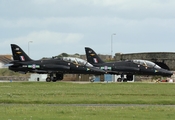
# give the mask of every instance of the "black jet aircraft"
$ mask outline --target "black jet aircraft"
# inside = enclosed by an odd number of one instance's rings
[[[26,73],[30,72],[31,73],[48,74],[48,76],[46,79],[47,82],[61,80],[63,79],[63,75],[66,74],[93,74],[97,75],[106,73],[105,72],[104,70],[101,70],[95,67],[86,61],[78,58],[68,57],[56,58],[37,60],[32,60],[18,45],[12,44],[11,43],[11,48],[13,56],[13,62],[12,60],[9,64],[9,69],[16,72]]]
[[[133,80],[133,75],[137,74],[142,75],[156,75],[167,76],[171,76],[173,74],[172,72],[167,70],[160,67],[156,64],[150,61],[144,60],[133,60],[121,61],[109,62],[105,62],[98,56],[94,50],[88,47],[85,47],[85,49],[87,60],[90,63],[94,66],[104,70],[110,74],[116,74],[121,75],[121,76],[120,80],[124,80],[124,75],[126,75],[127,80]]]

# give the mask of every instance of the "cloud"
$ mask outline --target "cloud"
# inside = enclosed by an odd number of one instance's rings
[[[34,46],[38,47],[38,45],[49,46],[46,52],[52,49],[49,54],[53,53],[56,48],[59,47],[59,50],[63,50],[68,52],[82,52],[82,46],[94,46],[97,50],[99,48],[103,54],[106,50],[101,48],[109,47],[110,45],[111,34],[116,32],[116,36],[114,38],[114,44],[124,46],[125,49],[120,49],[130,51],[134,50],[128,47],[130,42],[139,46],[135,48],[138,52],[141,49],[147,49],[143,46],[146,44],[155,45],[166,44],[160,41],[166,41],[166,43],[170,43],[173,45],[175,26],[175,0],[106,0],[89,0],[85,1],[81,0],[42,0],[20,1],[19,2],[13,1],[5,0],[0,2],[0,42],[1,40],[0,48],[2,53],[5,52],[7,46],[12,43],[15,43],[27,48],[28,41],[33,41],[32,45],[34,50]],[[42,51],[37,54],[40,55],[44,48],[40,48]],[[146,48],[151,50],[156,47],[153,46],[153,48]],[[114,47],[115,50],[118,51],[118,47]],[[161,51],[163,47],[157,48]],[[33,51],[35,52],[38,50]]]
[[[40,4],[38,5],[47,4],[54,4],[58,1],[56,0],[30,0],[35,4]]]
[[[82,34],[74,33],[63,33],[53,32],[45,30],[46,31],[42,31],[32,32],[29,34],[25,36],[21,36],[16,38],[11,39],[7,39],[3,42],[1,43],[5,45],[13,43],[21,44],[25,44],[30,41],[32,41],[36,44],[60,44],[58,45],[65,44],[70,44],[80,42],[78,41],[82,40],[83,36]]]
[[[74,53],[73,51],[77,49],[75,48],[80,46],[80,42],[81,42],[84,36],[83,34],[75,33],[63,33],[50,31],[45,30],[41,31],[35,31],[30,33],[26,35],[21,36],[14,38],[7,39],[3,39],[0,45],[0,49],[1,49],[0,53],[3,54],[10,54],[10,44],[16,44],[23,48],[26,53],[27,53],[27,48],[30,40],[31,41],[32,41],[31,45],[31,50],[30,50],[34,58],[35,59],[39,59],[45,56],[51,57],[51,56],[60,54],[60,53],[65,51],[65,53],[67,49],[70,53],[69,49],[70,50],[69,48],[73,48],[72,49],[73,54]],[[75,47],[73,46],[77,46]],[[73,49],[74,48],[74,50]]]
[[[175,18],[175,13],[174,9],[175,1],[173,0],[136,0],[91,0],[91,1],[95,7],[93,8],[102,8],[98,10],[100,10],[106,15],[113,16],[115,15],[121,18],[130,19],[139,19],[156,18]],[[105,11],[102,10],[106,9],[105,10]],[[93,12],[93,9],[92,10]],[[108,12],[105,12],[106,11]]]

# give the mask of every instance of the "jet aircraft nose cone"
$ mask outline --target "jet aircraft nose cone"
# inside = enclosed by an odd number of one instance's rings
[[[168,76],[172,76],[173,74],[174,73],[170,71],[166,71],[168,72],[166,73],[170,75]]]
[[[174,72],[170,71],[164,69],[160,69],[162,70],[157,71],[164,76],[169,76],[169,77],[173,75],[173,73]]]

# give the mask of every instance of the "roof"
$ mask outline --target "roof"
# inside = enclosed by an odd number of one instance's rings
[[[12,55],[0,55],[0,62],[7,64],[8,63],[12,61]]]

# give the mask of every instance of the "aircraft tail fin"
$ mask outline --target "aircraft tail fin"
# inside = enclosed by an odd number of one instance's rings
[[[15,44],[11,44],[11,48],[13,56],[13,60],[18,61],[24,62],[25,61],[32,61],[32,59],[22,50],[19,46]]]
[[[93,65],[93,64],[104,63],[104,61],[98,56],[94,50],[88,47],[85,47],[85,49],[87,61]]]

